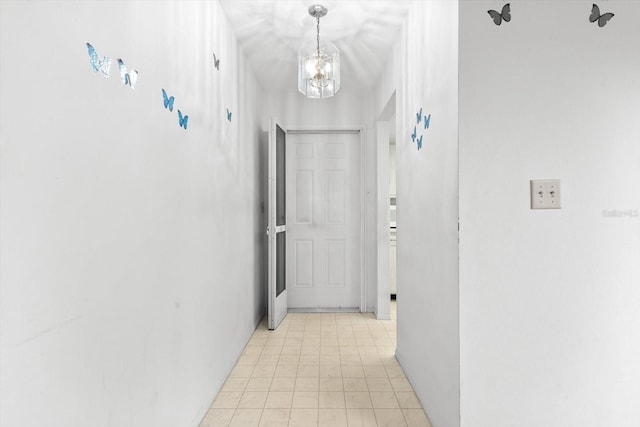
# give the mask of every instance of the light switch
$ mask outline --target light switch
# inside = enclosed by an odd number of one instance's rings
[[[544,180],[530,180],[531,202],[531,209],[561,209],[561,201],[560,180],[556,179],[548,179]]]

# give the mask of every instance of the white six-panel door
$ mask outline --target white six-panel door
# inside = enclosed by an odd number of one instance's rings
[[[288,307],[296,309],[359,309],[361,300],[361,180],[360,135],[356,133],[342,134],[296,134],[289,132],[287,136],[287,253]]]

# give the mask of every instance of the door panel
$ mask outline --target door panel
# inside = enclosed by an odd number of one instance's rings
[[[361,255],[360,251],[361,221],[360,190],[361,182],[360,155],[360,134],[288,134],[287,149],[289,162],[287,166],[289,197],[287,203],[291,216],[287,223],[287,241],[292,250],[288,257],[287,267],[291,283],[288,289],[288,303],[290,308],[307,309],[323,309],[358,308],[360,304],[361,278]]]
[[[268,168],[269,188],[268,209],[269,215],[267,232],[268,236],[268,328],[275,330],[287,313],[287,303],[286,230],[286,132],[272,118],[269,135],[269,164]]]

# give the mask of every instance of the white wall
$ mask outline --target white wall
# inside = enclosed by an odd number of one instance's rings
[[[457,133],[458,129],[457,78],[458,9],[457,2],[439,0],[413,3],[390,64],[381,78],[374,96],[376,118],[396,89],[397,145],[397,274],[398,339],[396,355],[429,417],[435,427],[459,425],[458,262],[457,230],[458,204]],[[410,138],[419,108],[432,115],[430,129],[424,132],[423,147],[419,152]]]
[[[0,3],[1,236],[0,425],[8,427],[55,426],[197,426],[263,313],[262,253],[263,219],[260,213],[260,166],[258,141],[262,116],[260,89],[248,68],[217,2],[116,2],[4,1]],[[109,80],[91,73],[85,41],[114,60]],[[115,60],[119,57],[141,73],[135,91],[121,84]],[[163,108],[161,87],[176,97],[173,114]],[[188,131],[178,127],[177,108],[189,115]],[[220,72],[213,68],[212,51],[221,59]],[[226,107],[233,111],[232,123],[226,121]]]
[[[637,426],[640,418],[640,309],[640,217],[606,218],[602,210],[640,210],[640,54],[640,3],[633,1],[599,2],[602,12],[611,11],[616,15],[603,29],[587,21],[593,1],[512,2],[512,21],[495,27],[486,12],[501,5],[494,1],[464,1],[460,3],[460,267],[461,417],[463,426],[483,427],[520,426]],[[561,178],[563,209],[550,211],[529,210],[529,180],[537,178]]]

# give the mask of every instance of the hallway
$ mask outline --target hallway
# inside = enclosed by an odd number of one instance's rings
[[[396,301],[392,305],[392,321],[379,321],[370,313],[290,313],[276,331],[268,331],[265,319],[255,331],[200,427],[227,426],[329,426],[333,427],[348,426],[402,426],[431,427],[404,373],[394,357],[396,341]]]

